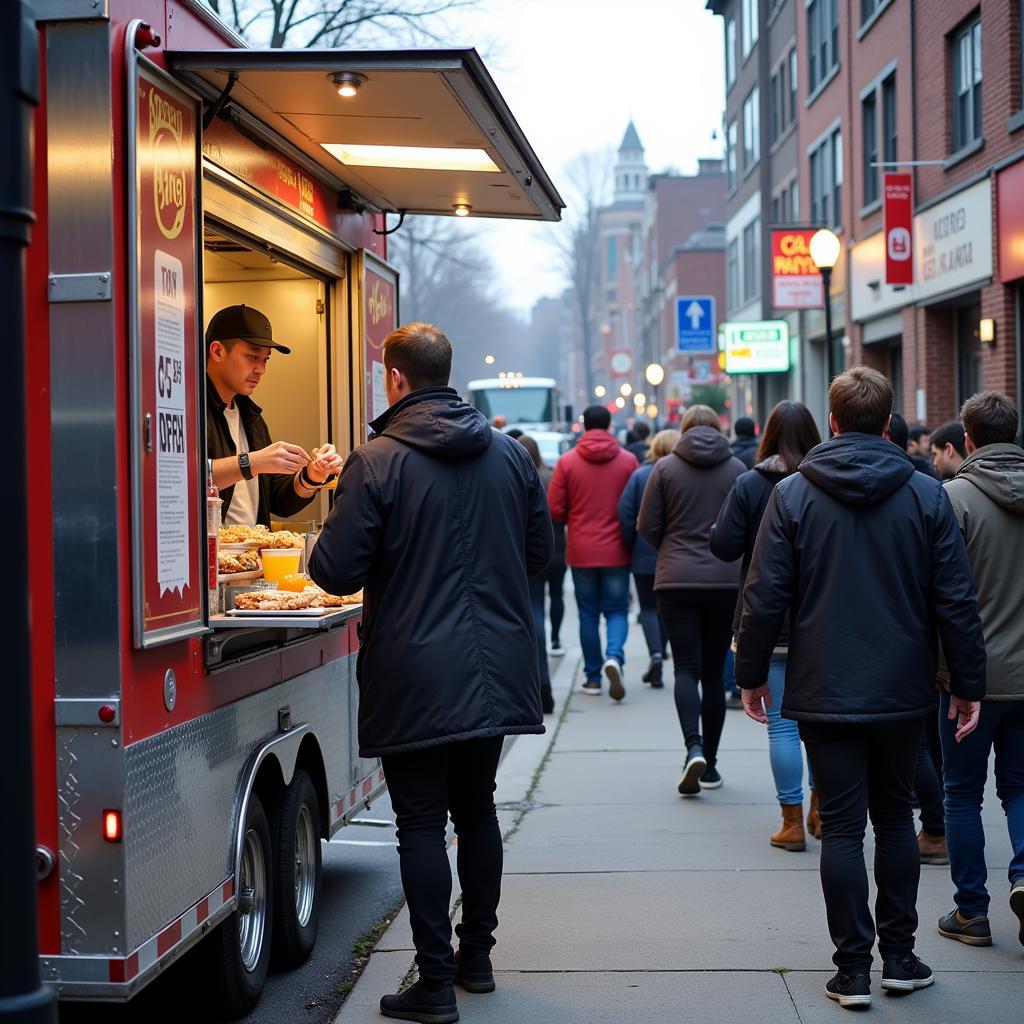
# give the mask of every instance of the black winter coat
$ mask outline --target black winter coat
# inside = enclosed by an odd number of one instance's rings
[[[923,716],[934,709],[937,655],[936,629],[950,664],[953,694],[974,701],[984,697],[986,658],[974,587],[964,545],[950,502],[938,481],[916,472],[906,453],[880,437],[849,432],[813,448],[796,473],[777,485],[770,497],[747,576],[736,656],[736,680],[746,690],[766,683],[770,658],[787,608],[790,613],[789,653],[782,715],[791,719],[860,722]]]
[[[456,741],[518,733],[543,733],[538,658],[527,579],[543,571],[552,555],[553,535],[544,492],[530,456],[517,441],[491,429],[484,417],[449,388],[428,388],[408,395],[371,424],[375,436],[349,456],[340,477],[335,503],[310,559],[309,575],[329,593],[346,594],[364,588],[364,615],[358,659],[360,755],[370,757],[429,747]]]
[[[753,468],[760,443],[758,438],[751,436],[738,436],[729,447],[733,456],[743,463],[748,470]]]

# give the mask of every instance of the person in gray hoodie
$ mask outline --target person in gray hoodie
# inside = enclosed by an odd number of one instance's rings
[[[941,696],[939,723],[944,763],[946,834],[956,907],[938,922],[939,933],[976,947],[991,945],[984,834],[981,813],[991,751],[995,750],[996,791],[1004,809],[1013,852],[1008,871],[1011,909],[1019,920],[1019,939],[1024,945],[1024,617],[1024,576],[1019,569],[1024,563],[1024,452],[1015,442],[1018,426],[1018,410],[1004,394],[987,390],[968,399],[961,411],[967,457],[950,481],[944,484],[965,541],[979,600],[979,611],[987,654],[986,690],[976,731],[961,743],[954,742],[955,725],[949,716],[949,673],[942,664],[938,673],[946,691]]]

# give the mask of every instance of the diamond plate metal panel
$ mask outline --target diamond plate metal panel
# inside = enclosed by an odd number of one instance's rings
[[[331,663],[159,735],[129,746],[125,751],[124,833],[126,850],[127,948],[133,950],[233,872],[233,817],[243,769],[253,750],[277,733],[277,710],[287,705],[291,708],[293,724],[311,723],[321,742],[330,797],[334,801],[349,789],[351,737],[349,714],[349,689],[354,656]],[[215,676],[206,685],[217,686]]]

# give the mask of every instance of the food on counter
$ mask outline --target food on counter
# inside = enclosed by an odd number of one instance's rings
[[[305,542],[304,536],[298,533],[285,530],[271,532],[264,538],[259,538],[261,548],[279,549],[290,548],[304,548]]]
[[[292,592],[268,589],[241,593],[235,597],[235,607],[243,610],[278,611],[299,610],[311,607],[321,607],[317,602],[318,594],[311,589],[300,592]]]
[[[261,567],[258,551],[220,551],[218,555],[218,572],[224,574],[258,571]]]
[[[300,573],[291,573],[285,575],[277,584],[278,590],[301,593],[308,587],[314,587],[312,580],[307,575]]]
[[[263,548],[275,549],[280,548],[304,548],[305,540],[303,535],[295,532],[284,530],[272,531],[261,524],[255,526],[237,525],[221,527],[219,531],[219,543],[224,544],[249,544]]]
[[[361,605],[363,601],[362,589],[355,594],[342,596],[331,595],[316,587],[312,587],[318,592],[318,596],[315,602],[316,605],[331,608],[347,607],[357,605]]]

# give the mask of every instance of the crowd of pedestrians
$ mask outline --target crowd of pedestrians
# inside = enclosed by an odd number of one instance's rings
[[[877,940],[884,989],[907,992],[933,984],[932,971],[914,955],[920,863],[949,861],[954,907],[936,923],[942,936],[979,947],[992,944],[981,806],[991,755],[1012,846],[1009,901],[1024,944],[1024,625],[1024,451],[1017,445],[1018,411],[1005,395],[986,391],[965,402],[959,420],[932,431],[894,415],[892,387],[879,372],[856,366],[834,379],[829,392],[830,438],[822,442],[810,412],[796,401],[776,405],[759,435],[752,420],[739,420],[731,446],[716,411],[700,405],[687,408],[678,431],[634,432],[626,448],[613,437],[607,408],[587,408],[579,442],[549,469],[532,438],[496,430],[449,386],[452,347],[440,329],[411,323],[390,334],[382,347],[389,409],[371,425],[374,435],[345,461],[333,508],[308,566],[315,581],[334,594],[365,590],[359,665],[359,754],[381,758],[396,817],[400,863],[420,975],[414,986],[381,999],[381,1013],[396,1019],[448,1024],[459,1019],[454,984],[477,993],[495,989],[491,958],[501,886],[502,842],[493,797],[503,737],[544,731],[543,717],[554,709],[547,654],[560,655],[565,567],[572,571],[583,656],[582,693],[626,700],[631,578],[649,660],[641,680],[659,689],[671,658],[675,705],[682,733],[679,793],[691,798],[727,783],[718,754],[727,715],[724,674],[731,649],[745,713],[768,728],[770,766],[782,820],[769,843],[786,852],[806,849],[807,833],[821,840],[821,880],[836,969],[825,994],[847,1007],[870,1004],[872,955]],[[453,950],[446,831],[449,815],[458,837],[457,867],[462,893],[458,950]],[[877,900],[871,915],[863,842],[868,820],[874,829]],[[912,819],[915,794],[923,816],[920,835]],[[804,818],[804,754],[810,805]]]

